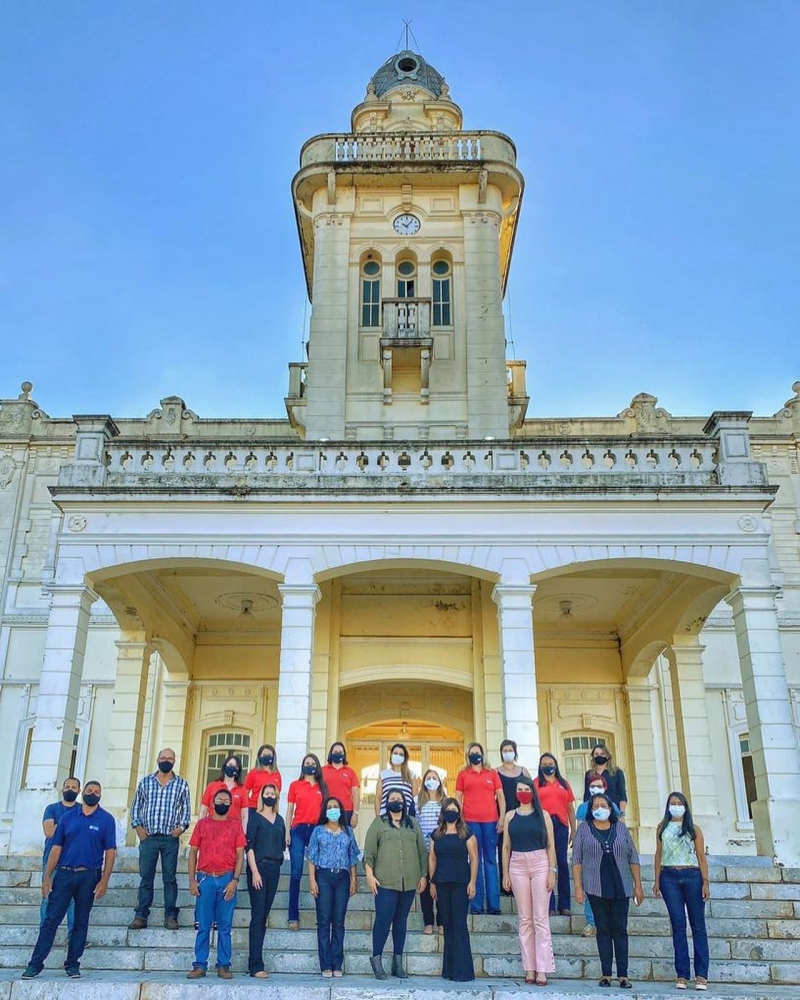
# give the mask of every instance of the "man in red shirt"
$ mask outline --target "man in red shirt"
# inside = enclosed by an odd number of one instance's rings
[[[246,840],[240,819],[229,818],[232,799],[230,791],[223,787],[214,792],[211,815],[198,821],[190,840],[188,865],[190,894],[198,898],[196,909],[198,928],[195,944],[195,960],[187,979],[205,978],[208,964],[211,928],[216,921],[218,932],[216,969],[220,978],[232,979],[230,967],[232,955],[231,933],[238,881],[243,867]]]

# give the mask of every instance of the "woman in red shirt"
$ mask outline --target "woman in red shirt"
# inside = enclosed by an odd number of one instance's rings
[[[259,748],[257,756],[257,765],[248,772],[244,785],[249,797],[249,807],[259,811],[261,804],[261,791],[268,784],[274,785],[279,793],[282,789],[282,778],[277,766],[277,756],[274,746],[265,743]]]
[[[576,830],[575,797],[569,784],[561,774],[555,756],[545,752],[540,758],[536,783],[536,788],[542,809],[550,815],[552,821],[556,859],[558,871],[557,892],[551,893],[549,907],[551,914],[557,911],[563,915],[569,915],[571,911],[571,892],[570,881],[571,875],[567,854],[570,837],[574,838]]]
[[[338,741],[331,745],[327,758],[327,763],[322,769],[322,774],[327,790],[328,797],[340,799],[346,821],[354,830],[357,826],[358,822],[360,796],[360,779],[354,770],[348,766],[346,747],[342,742]]]
[[[231,796],[231,804],[228,819],[240,819],[244,832],[247,826],[249,799],[241,780],[242,770],[242,761],[238,755],[230,755],[223,763],[218,779],[209,783],[202,796],[199,818],[202,819],[209,815],[212,808],[215,793],[223,788],[227,789]]]
[[[288,804],[285,823],[287,831],[286,836],[290,859],[290,873],[288,915],[288,926],[290,930],[299,930],[299,894],[306,849],[315,826],[319,823],[327,794],[319,758],[313,754],[308,754],[304,757],[300,777],[289,785]]]
[[[475,896],[470,905],[470,913],[484,913],[484,898],[488,914],[500,915],[499,881],[497,852],[498,834],[503,824],[506,810],[501,781],[496,771],[486,766],[483,748],[479,743],[471,743],[467,749],[468,766],[460,771],[456,780],[456,798],[462,808],[462,817],[476,837],[478,849],[478,874]]]

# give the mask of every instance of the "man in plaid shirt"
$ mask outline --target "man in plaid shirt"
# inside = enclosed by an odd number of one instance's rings
[[[158,771],[145,776],[139,781],[131,811],[131,823],[139,838],[139,855],[140,883],[135,917],[128,926],[135,930],[146,928],[154,893],[154,881],[159,855],[161,859],[164,892],[165,928],[175,930],[179,929],[177,899],[177,863],[181,835],[187,829],[191,818],[189,783],[174,772],[176,757],[173,749],[165,748],[158,755]]]

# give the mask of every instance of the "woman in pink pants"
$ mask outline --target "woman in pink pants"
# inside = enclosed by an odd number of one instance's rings
[[[557,869],[552,822],[549,815],[543,811],[531,780],[521,774],[517,782],[518,808],[506,813],[504,825],[503,857],[504,887],[513,891],[517,906],[522,963],[525,971],[525,982],[543,986],[547,984],[547,973],[556,970],[549,921],[549,899],[554,887]]]

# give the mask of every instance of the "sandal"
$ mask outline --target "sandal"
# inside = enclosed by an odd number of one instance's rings
[[[256,978],[263,979],[268,978],[268,973],[264,970],[250,974],[252,978]]]
[[[291,931],[298,931],[300,927],[299,920],[289,920],[287,923],[288,929]]]
[[[548,981],[546,975],[543,973],[538,973],[535,981],[535,985],[539,986],[544,987],[548,985]]]
[[[524,983],[534,985],[536,982],[537,972],[526,972],[525,977]]]

